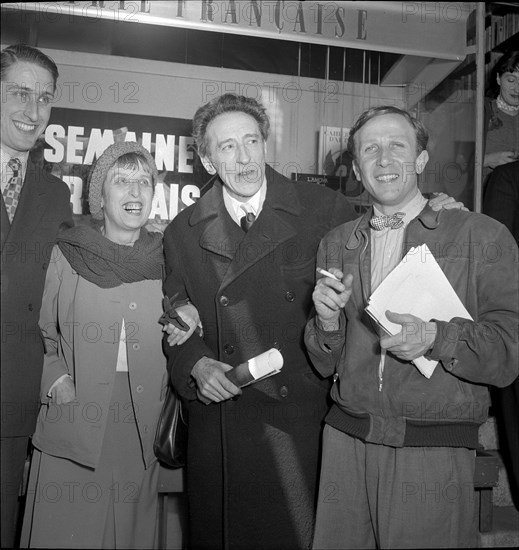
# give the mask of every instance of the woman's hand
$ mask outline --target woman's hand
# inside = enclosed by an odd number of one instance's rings
[[[66,404],[73,401],[76,396],[74,383],[70,377],[66,376],[60,381],[55,384],[52,388],[50,392],[50,402],[59,405]]]
[[[501,152],[489,153],[484,156],[484,166],[489,167],[493,169],[498,166],[512,162],[518,159],[518,154],[514,151],[499,151]]]
[[[200,321],[198,310],[191,304],[187,304],[182,306],[177,307],[176,310],[184,322],[189,326],[189,330],[185,331],[182,330],[170,323],[163,328],[163,331],[167,332],[169,336],[168,336],[167,341],[170,346],[180,345],[186,341],[190,337],[197,327]]]

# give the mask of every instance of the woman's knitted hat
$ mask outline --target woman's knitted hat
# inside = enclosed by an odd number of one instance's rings
[[[89,182],[89,207],[92,218],[96,220],[103,220],[102,199],[102,192],[104,183],[108,172],[120,157],[129,153],[137,153],[143,156],[152,172],[152,182],[154,188],[158,177],[158,173],[154,159],[146,149],[136,142],[115,142],[113,145],[109,146],[97,160],[90,173]]]

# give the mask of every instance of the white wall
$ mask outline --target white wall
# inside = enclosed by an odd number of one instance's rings
[[[273,131],[268,144],[268,160],[276,165],[279,170],[291,174],[297,164],[301,172],[315,172],[317,156],[318,134],[321,125],[349,127],[357,116],[368,106],[389,103],[403,106],[403,91],[397,87],[382,87],[322,80],[217,68],[67,51],[44,49],[57,63],[60,73],[57,107],[191,119],[198,107],[221,93],[234,92],[262,99],[270,114]]]

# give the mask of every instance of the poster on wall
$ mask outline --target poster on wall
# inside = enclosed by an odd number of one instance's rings
[[[318,168],[318,173],[330,176],[347,176],[351,170],[351,157],[347,151],[347,145],[349,133],[349,128],[334,127],[328,126],[321,126],[319,133]]]
[[[158,230],[164,230],[168,223],[182,210],[196,201],[204,191],[204,186],[210,178],[198,160],[191,132],[191,120],[72,109],[54,108],[42,145],[43,162],[49,164],[53,174],[67,183],[71,191],[71,203],[76,223],[88,223],[89,218],[87,181],[92,165],[108,146],[117,141],[137,141],[151,153],[155,160],[159,174],[150,215],[150,224]]]
[[[347,150],[347,145],[349,134],[349,128],[326,126],[321,126],[319,133],[318,160],[318,174],[325,179],[325,185],[342,192],[352,201],[360,206],[365,206],[369,205],[369,199],[361,184],[355,177],[352,166],[352,156]]]

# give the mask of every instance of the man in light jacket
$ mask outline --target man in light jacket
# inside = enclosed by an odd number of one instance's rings
[[[363,113],[350,131],[348,147],[354,158],[353,169],[373,199],[373,207],[361,218],[332,230],[321,242],[317,262],[335,277],[325,276],[319,279],[312,294],[317,315],[307,323],[305,341],[313,364],[323,376],[335,376],[331,394],[334,403],[325,419],[319,499],[313,548],[406,548],[478,546],[473,478],[479,426],[487,419],[489,402],[488,385],[505,386],[517,376],[519,362],[518,337],[519,292],[517,274],[517,246],[506,227],[483,215],[455,210],[432,211],[418,188],[418,175],[426,168],[428,134],[420,122],[396,107],[375,107]],[[395,337],[383,334],[365,312],[368,298],[410,249],[425,242],[474,321],[457,317],[444,321],[420,319],[404,311],[387,312],[387,319],[403,328]],[[429,379],[419,372],[411,361],[423,355],[439,362]]]

